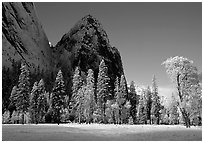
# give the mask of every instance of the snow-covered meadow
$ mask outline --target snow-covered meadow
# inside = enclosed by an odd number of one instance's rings
[[[2,125],[2,140],[5,141],[24,141],[22,140],[29,141],[87,141],[89,140],[96,141],[151,141],[202,141],[202,127],[197,127],[185,128],[185,126],[177,125],[173,126],[167,125],[114,125],[106,124],[108,125],[96,124],[60,124],[59,126],[55,124],[41,124],[39,125]]]

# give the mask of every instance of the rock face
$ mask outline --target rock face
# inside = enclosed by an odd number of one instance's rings
[[[38,66],[40,66],[42,70],[43,69],[48,70],[52,65],[52,57],[51,55],[52,53],[49,46],[48,40],[38,19],[35,12],[34,4],[32,3],[23,3],[16,2],[12,3],[2,3],[2,62],[3,66],[10,67],[11,67],[12,61],[17,61],[24,60],[29,66],[32,69]]]
[[[65,34],[57,44],[54,50],[56,54],[56,62],[58,62],[56,65],[60,67],[63,67],[65,71],[67,71],[71,70],[73,72],[76,66],[80,67],[81,71],[85,72],[85,73],[89,70],[87,69],[92,69],[94,70],[95,78],[97,78],[98,70],[99,65],[102,58],[104,59],[106,64],[108,67],[108,72],[109,76],[111,79],[112,86],[117,75],[119,77],[123,74],[123,70],[122,63],[119,51],[114,47],[113,47],[109,44],[109,40],[107,35],[101,24],[100,25],[99,21],[90,15],[87,15],[75,24],[75,25],[69,32]]]
[[[21,3],[2,3],[2,53],[3,79],[3,107],[7,109],[9,102],[9,97],[12,89],[17,83],[19,74],[13,69],[20,69],[13,64],[13,63],[24,60],[30,68],[31,72],[31,84],[40,78],[45,79],[45,84],[48,91],[52,89],[54,80],[58,70],[62,69],[67,89],[67,94],[71,95],[72,76],[75,69],[78,66],[85,78],[88,69],[94,69],[95,79],[97,79],[98,69],[101,59],[103,59],[108,67],[108,74],[111,79],[110,83],[113,87],[116,76],[120,77],[123,73],[122,63],[119,51],[114,47],[109,44],[109,40],[107,35],[99,21],[90,15],[86,16],[76,23],[76,25],[67,33],[60,40],[55,47],[50,47],[48,40],[35,12],[35,8],[33,3]],[[43,69],[43,73],[40,77],[36,69]],[[50,73],[45,72],[46,70]]]

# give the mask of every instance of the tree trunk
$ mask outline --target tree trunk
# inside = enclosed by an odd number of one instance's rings
[[[121,108],[119,108],[119,124],[121,124]]]
[[[22,123],[24,126],[24,111],[22,114]]]
[[[106,123],[106,119],[105,110],[106,108],[105,101],[104,99],[104,103],[103,116],[103,123],[107,124]]]
[[[157,125],[159,125],[159,120],[160,120],[158,116],[157,118]]]
[[[185,123],[186,128],[190,128],[190,119],[188,115],[188,114],[184,108],[180,108],[182,115],[183,118]]]

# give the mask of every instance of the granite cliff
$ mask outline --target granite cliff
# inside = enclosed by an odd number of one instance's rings
[[[48,39],[36,14],[34,3],[2,3],[2,65],[4,69],[3,72],[3,104],[7,103],[4,105],[6,109],[10,101],[8,100],[13,86],[17,84],[19,72],[12,72],[14,69],[13,65],[14,65],[22,60],[25,61],[30,68],[31,74],[35,74],[31,80],[31,85],[36,80],[38,80],[39,73],[36,73],[37,70],[44,71],[40,78],[44,78],[49,92],[52,88],[52,84],[55,79],[56,72],[60,69],[62,69],[64,76],[67,89],[67,94],[71,95],[72,76],[75,69],[78,66],[85,77],[89,68],[94,69],[95,79],[98,73],[98,69],[101,59],[104,59],[106,64],[108,67],[108,73],[111,80],[110,85],[113,86],[116,76],[120,77],[124,73],[120,54],[117,48],[111,46],[107,35],[99,21],[91,15],[87,15],[77,22],[70,31],[63,35],[60,41],[55,45],[57,46],[50,47]],[[16,78],[9,78],[8,70]],[[48,77],[49,74],[53,77]]]

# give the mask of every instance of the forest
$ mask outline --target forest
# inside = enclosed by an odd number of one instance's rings
[[[193,64],[192,61],[186,58],[175,56],[177,57],[169,58],[161,64],[166,70],[167,75],[174,85],[177,92],[172,94],[169,106],[165,106],[164,101],[166,99],[159,96],[156,76],[153,76],[151,86],[143,87],[136,86],[133,80],[128,86],[125,75],[116,78],[113,90],[110,84],[110,77],[108,77],[108,68],[105,60],[101,60],[97,79],[94,78],[94,71],[91,69],[88,70],[86,75],[81,76],[81,71],[79,67],[76,67],[74,74],[72,77],[72,91],[71,96],[67,94],[63,74],[61,70],[58,71],[57,76],[52,74],[48,75],[38,70],[31,74],[27,65],[23,62],[17,64],[13,62],[12,72],[3,67],[2,71],[3,85],[3,94],[6,94],[10,96],[6,103],[3,103],[2,113],[3,113],[2,120],[3,124],[23,124],[56,123],[58,124],[63,123],[84,123],[88,124],[92,123],[107,124],[160,124],[171,125],[182,124],[189,128],[192,124],[198,126],[202,125],[202,84],[201,75]],[[3,82],[10,83],[10,87],[5,87]],[[113,93],[109,91],[115,91]]]

